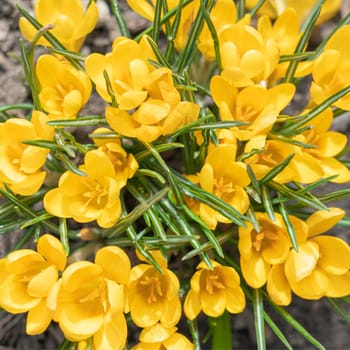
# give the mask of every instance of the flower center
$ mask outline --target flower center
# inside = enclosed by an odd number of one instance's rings
[[[225,183],[223,177],[221,177],[217,179],[214,179],[214,193],[217,197],[221,198],[224,193],[230,193],[234,192],[234,190],[232,182],[229,182]]]
[[[105,198],[108,194],[108,193],[107,189],[100,184],[96,182],[93,185],[91,182],[87,181],[86,180],[85,184],[88,188],[89,189],[82,194],[86,199],[83,209],[84,210],[91,205],[92,205],[93,200],[97,206],[101,206]]]
[[[157,302],[158,300],[162,298],[164,294],[162,290],[162,284],[160,279],[159,276],[151,275],[145,275],[139,282],[143,290],[143,288],[145,288],[145,292],[147,296],[147,301],[149,304]]]
[[[213,294],[217,289],[224,289],[225,287],[220,278],[215,272],[209,271],[208,272],[205,277],[206,277],[205,280],[206,284],[205,285],[205,289],[209,294]]]
[[[265,242],[266,244],[266,241],[275,241],[279,240],[279,236],[277,231],[269,230],[257,232],[254,230],[252,233],[252,244],[255,249],[255,250],[259,252],[261,250],[264,243]]]

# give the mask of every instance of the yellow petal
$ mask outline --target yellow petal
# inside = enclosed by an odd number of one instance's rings
[[[127,91],[120,96],[119,99],[119,108],[125,110],[131,110],[138,107],[139,106],[145,101],[148,95],[149,94],[145,91],[141,91],[129,90],[131,91]]]
[[[162,307],[162,311],[160,319],[160,322],[166,327],[172,327],[176,325],[179,321],[181,317],[182,311],[180,300],[177,295],[171,300],[167,300],[163,303]]]
[[[26,312],[33,308],[39,304],[42,298],[31,297],[27,292],[26,284],[22,282],[16,277],[12,274],[1,287],[0,294],[0,306],[7,311],[13,314],[16,314]]]
[[[284,264],[279,264],[277,265],[273,265],[270,270],[267,281],[267,291],[269,296],[277,305],[281,305],[286,306],[290,304],[292,297],[291,293],[291,289],[285,276],[284,271]]]
[[[289,282],[293,292],[300,297],[305,299],[316,300],[322,297],[326,292],[328,288],[329,282],[327,276],[323,271],[319,269],[315,269],[312,273],[305,278],[299,281],[293,281],[289,280]]]
[[[42,185],[44,181],[46,176],[46,171],[41,171],[43,172],[39,172],[32,174],[27,175],[25,180],[20,182],[14,183],[10,185],[9,186],[12,191],[17,194],[24,195],[22,196],[27,196],[35,194],[40,188]]]
[[[345,214],[344,210],[339,208],[333,207],[326,210],[319,210],[315,212],[308,217],[306,221],[308,228],[308,232],[309,237],[311,237],[328,231],[334,226],[343,218]]]
[[[142,330],[139,338],[141,342],[150,343],[161,342],[167,339],[171,334],[175,333],[177,329],[176,327],[172,327],[168,328],[163,326],[162,325],[161,323],[157,323],[157,324],[153,326]]]
[[[124,315],[121,313],[115,313],[117,314],[112,314],[110,318],[106,318],[101,329],[94,335],[93,339],[94,349],[113,350],[121,350],[125,348],[125,346],[127,335],[127,326]]]
[[[111,128],[117,132],[123,135],[131,137],[135,137],[135,129],[139,127],[139,123],[133,120],[129,113],[127,111],[116,108],[110,107],[106,107],[106,113],[105,113],[107,121]]]
[[[311,239],[311,241],[316,243],[319,247],[320,253],[320,258],[317,264],[324,269],[328,273],[333,274],[340,275],[344,274],[348,272],[350,268],[350,248],[348,244],[343,240],[337,237],[331,236],[318,236]]]
[[[317,244],[310,241],[298,246],[298,253],[293,248],[290,252],[285,263],[285,273],[289,282],[294,281],[300,281],[304,279],[308,276],[312,274],[314,269],[315,269],[320,255],[319,248]]]
[[[83,99],[80,91],[76,89],[74,89],[65,95],[62,103],[62,107],[63,113],[65,118],[74,118],[82,107],[83,105]]]
[[[201,291],[200,298],[200,300],[203,312],[207,315],[211,317],[217,317],[221,316],[224,312],[226,307],[227,302],[227,298],[226,293],[224,289],[219,289],[217,290],[211,294],[206,291]]]
[[[267,281],[268,273],[270,269],[270,265],[266,263],[264,259],[258,254],[253,251],[253,254],[249,258],[249,260],[245,259],[246,258],[241,257],[240,262],[241,267],[244,278],[246,280],[247,284],[254,288],[259,288],[263,286]]]
[[[87,338],[95,334],[101,328],[103,324],[103,320],[104,312],[102,305],[98,303],[85,303],[81,304],[67,304],[63,306],[58,308],[58,319],[60,327],[67,338],[74,341],[79,341],[83,339]]]
[[[101,248],[97,251],[95,258],[95,263],[100,266],[103,270],[104,275],[108,278],[120,284],[125,284],[128,282],[130,274],[130,261],[128,256],[123,250],[116,246],[109,246]]]
[[[322,157],[328,158],[329,157],[333,157],[340,153],[346,145],[347,143],[347,136],[341,133],[333,131],[330,131],[318,136],[320,137],[319,138],[317,144],[317,153]]]
[[[320,164],[325,175],[328,176],[337,175],[337,177],[331,180],[331,182],[336,183],[345,183],[350,181],[350,172],[348,168],[341,162],[338,160],[334,158],[325,158],[320,160]]]
[[[115,175],[115,172],[113,164],[111,160],[105,152],[98,150],[92,150],[87,152],[84,159],[85,167],[87,174],[94,179],[102,179],[106,176],[111,177]]]
[[[135,299],[134,299],[130,305],[130,309],[131,317],[134,323],[139,327],[143,327],[143,328],[152,326],[157,323],[160,319],[162,313],[161,306],[160,302],[148,303],[142,295],[136,295]]]
[[[58,271],[55,265],[51,265],[43,270],[32,278],[28,284],[27,291],[30,296],[34,297],[43,298],[48,296],[50,290],[58,279]]]
[[[51,214],[58,217],[67,218],[71,217],[71,213],[68,208],[66,199],[63,193],[57,188],[49,191],[45,194],[44,199],[44,206],[47,211]]]
[[[213,76],[210,82],[210,89],[212,96],[213,99],[216,105],[220,107],[224,102],[231,110],[232,111],[234,110],[235,102],[237,95],[237,89],[228,83],[223,77],[219,76]]]
[[[154,16],[154,7],[153,7],[145,0],[127,0],[128,5],[137,13],[143,17],[144,17],[149,20],[152,21]]]
[[[245,295],[243,291],[240,287],[235,287],[237,288],[230,288],[226,289],[226,298],[227,302],[226,309],[231,313],[239,313],[243,311],[246,305],[246,300]]]
[[[60,240],[53,236],[49,234],[43,234],[39,239],[37,243],[37,249],[38,253],[42,255],[46,260],[53,264],[57,266],[58,270],[63,271],[66,264],[66,260],[67,260],[65,251],[63,246]]]
[[[201,310],[201,305],[199,295],[199,293],[196,293],[192,290],[190,290],[187,295],[184,304],[184,312],[186,316],[189,320],[193,320],[197,317]]]
[[[21,249],[13,252],[8,255],[7,260],[6,268],[9,273],[18,275],[22,274],[26,274],[30,271],[31,272],[38,270],[42,267],[46,267],[45,261],[41,255],[36,252],[29,249]]]
[[[47,308],[46,303],[46,299],[42,299],[40,303],[35,307],[28,312],[26,323],[26,333],[30,335],[36,335],[42,333],[46,330],[50,323],[52,318],[52,312]]]
[[[326,292],[325,295],[332,298],[338,298],[348,296],[350,293],[350,272],[347,272],[346,274],[340,275],[327,274],[328,280],[328,287]]]
[[[78,261],[68,266],[64,272],[62,278],[62,284],[65,290],[72,292],[76,291],[80,288],[86,284],[90,285],[93,289],[93,285],[91,285],[91,281],[93,281],[97,284],[101,279],[102,273],[102,269],[97,265],[87,261]]]
[[[177,349],[186,350],[193,350],[194,348],[193,344],[189,341],[186,337],[179,333],[174,333],[168,338],[163,342],[164,348],[165,346],[167,350],[179,350]]]

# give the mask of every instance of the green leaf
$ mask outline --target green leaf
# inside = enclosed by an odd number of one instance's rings
[[[277,305],[268,299],[267,299],[271,305],[286,322],[291,326],[301,335],[308,341],[318,349],[321,350],[326,350],[326,348],[309,333],[309,332],[282,307]]]
[[[264,313],[263,300],[262,295],[260,289],[254,289],[253,292],[253,299],[252,299],[254,315],[254,320],[255,330],[257,345],[258,350],[265,350],[266,348],[265,330],[264,317]]]
[[[99,124],[107,124],[106,121],[105,117],[98,116],[96,115],[91,115],[93,116],[88,116],[80,117],[75,119],[71,119],[67,120],[68,119],[60,120],[52,120],[47,122],[48,125],[58,127],[66,127],[87,126],[95,126]]]
[[[110,6],[113,14],[116,20],[118,27],[120,31],[120,35],[126,37],[130,38],[131,36],[122,12],[119,5],[119,0],[110,0]]]
[[[340,303],[338,299],[330,298],[326,298],[326,299],[328,302],[337,313],[350,325],[350,314],[348,310],[344,309],[344,308]]]
[[[285,160],[275,167],[271,169],[268,173],[264,175],[262,179],[259,181],[261,185],[263,185],[271,181],[272,180],[280,173],[285,169],[290,162],[294,156],[294,154],[290,154]]]
[[[226,310],[223,315],[217,318],[211,318],[209,323],[212,330],[212,349],[232,349],[232,339],[231,320],[231,316]]]

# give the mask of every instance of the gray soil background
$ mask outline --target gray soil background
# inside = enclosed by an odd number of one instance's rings
[[[18,29],[19,14],[15,4],[18,4],[28,10],[32,9],[32,0],[0,0],[0,105],[15,104],[31,101],[30,93],[24,82],[23,70],[20,62],[19,45],[20,33]],[[286,308],[309,332],[329,350],[343,350],[350,349],[350,327],[330,306],[326,300],[314,301],[303,301],[294,297],[292,305]],[[31,337],[25,335],[25,315],[12,315],[0,311],[0,350],[22,349],[27,350],[53,350],[62,342],[63,337],[58,327],[54,324],[43,334]],[[100,19],[97,27],[93,34],[88,37],[82,52],[86,54],[93,52],[105,53],[110,51],[111,43],[119,34],[118,28],[109,8],[109,1],[97,0],[100,12]],[[244,313],[232,317],[232,327],[234,348],[240,350],[256,349],[254,326],[254,320],[251,308],[248,307]],[[316,349],[300,335],[278,315],[267,307],[267,311],[284,333],[294,349],[307,350]],[[316,30],[313,36],[313,41],[318,42],[324,38],[338,21],[350,11],[350,0],[344,0],[340,12],[336,18],[326,23]],[[147,22],[131,11],[123,0],[119,1],[129,28],[132,34],[138,33],[147,26]],[[0,258],[4,257],[18,239],[20,233],[15,232],[0,237]],[[87,113],[98,114],[103,113],[105,104],[94,94],[86,109]],[[266,327],[267,349],[272,350],[285,348],[271,330]],[[335,122],[334,129],[350,134],[350,114],[338,118]],[[334,205],[349,211],[350,203],[349,199],[335,202]],[[137,341],[138,335],[138,329],[130,329],[130,345]],[[349,230],[342,228],[337,232],[344,239],[350,242]],[[203,316],[198,322],[204,335],[208,328],[206,320]],[[303,103],[305,96],[301,91],[296,98],[296,103]],[[186,332],[186,325],[184,321],[180,325],[180,331]],[[204,344],[201,349],[211,349],[210,344]],[[330,187],[324,187],[325,192],[331,191]],[[20,112],[16,112],[15,116],[21,116]],[[37,52],[43,49],[38,48]]]

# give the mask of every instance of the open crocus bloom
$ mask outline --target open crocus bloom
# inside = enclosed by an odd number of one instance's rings
[[[155,69],[149,62],[150,59],[156,61],[156,59],[145,35],[139,43],[133,40],[124,37],[120,37],[115,40],[112,47],[112,52],[105,55],[94,53],[88,56],[85,62],[87,73],[96,85],[96,89],[100,96],[107,102],[111,102],[112,98],[108,92],[106,80],[106,74],[107,74],[112,92],[119,108],[123,110],[130,110],[139,106],[148,96],[145,86],[149,73]]]
[[[248,123],[231,129],[233,133],[239,140],[248,140],[257,135],[266,135],[270,130],[276,121],[278,116],[282,109],[286,107],[293,97],[295,90],[294,84],[281,84],[272,88],[268,89],[260,85],[255,85],[244,88],[240,91],[236,88],[232,86],[221,76],[215,76],[211,79],[210,86],[210,90],[214,101],[219,109],[221,121],[239,121]]]
[[[244,189],[250,182],[246,169],[245,164],[235,161],[236,150],[236,146],[232,144],[220,145],[211,149],[200,172],[196,175],[190,176],[191,181],[196,183],[205,190],[215,195],[222,200],[229,204],[241,213],[245,213],[249,206],[249,199],[247,194]],[[214,229],[218,222],[227,223],[231,221],[221,214],[203,203],[198,205],[191,205],[192,210],[198,209],[198,213],[201,218],[210,228]]]
[[[139,264],[132,268],[127,290],[128,290],[128,308],[132,319],[137,326],[142,327],[150,327],[154,325],[158,322],[163,326],[167,328],[175,326],[181,317],[181,305],[179,297],[179,281],[175,274],[167,268],[167,263],[158,251],[153,251],[152,254],[156,259],[162,269],[162,273],[150,264]]]
[[[91,83],[86,73],[73,67],[69,62],[60,60],[54,56],[48,55],[43,55],[39,57],[36,66],[36,72],[40,85],[40,91],[39,96],[40,102],[43,108],[49,115],[51,119],[72,119],[76,117],[79,112],[89,99],[91,92]]]
[[[284,223],[280,215],[275,212],[275,221],[271,220],[266,213],[257,213],[256,215],[260,228],[259,232],[254,228],[252,224],[248,222],[246,228],[242,227],[239,228],[239,242],[240,262],[244,278],[251,287],[256,288],[260,288],[266,283],[271,266],[283,263],[287,258],[291,245]]]
[[[66,255],[63,247],[60,241],[52,235],[46,234],[39,238],[37,245],[37,251],[27,249],[23,249],[12,252],[4,259],[0,260],[0,306],[7,311],[15,314],[27,312],[26,333],[32,335],[41,333],[46,330],[52,319],[54,313],[46,306],[47,297],[57,281],[59,276],[59,271],[63,270],[66,264]]]
[[[98,9],[96,3],[92,1],[84,13],[81,0],[37,0],[35,3],[35,16],[38,22],[44,26],[50,24],[54,26],[51,32],[63,45],[66,49],[78,52],[85,38],[94,28],[98,20]],[[38,31],[24,18],[20,18],[19,26],[23,36],[32,41]],[[38,45],[51,46],[47,40],[42,37],[38,40]]]
[[[44,205],[47,211],[58,217],[67,218],[73,218],[78,222],[90,222],[96,219],[99,226],[104,227],[110,227],[114,225],[120,217],[121,211],[121,205],[119,196],[121,187],[125,185],[125,180],[119,182],[116,177],[114,165],[106,153],[100,150],[91,150],[85,156],[85,160],[84,165],[79,168],[86,173],[86,176],[78,175],[70,171],[65,172],[61,177],[57,188],[51,190],[44,196]]]
[[[327,211],[318,211],[309,216],[306,221],[305,226],[293,227],[297,233],[298,251],[291,249],[284,263],[272,266],[268,277],[267,286],[267,290],[271,299],[278,304],[283,305],[288,305],[291,300],[291,291],[303,299],[318,299],[324,296],[337,298],[350,294],[350,249],[349,245],[341,239],[336,237],[322,234],[334,226],[345,214],[343,210],[336,208],[331,208]],[[306,226],[306,231],[301,235],[299,233],[303,231]]]
[[[67,267],[62,276],[50,294],[48,303],[54,312],[54,318],[59,324],[66,338],[72,341],[81,342],[93,336],[93,343],[96,349],[117,350],[124,348],[127,335],[127,328],[125,319],[123,314],[125,301],[123,285],[127,283],[130,271],[130,262],[126,253],[116,246],[107,246],[98,251],[95,258],[95,263],[84,261],[76,262]]]
[[[43,140],[44,139],[49,140],[53,139],[54,129],[46,125],[48,118],[44,113],[37,111],[33,111],[31,121],[25,119],[15,118],[9,118],[6,122],[0,123],[0,187],[5,182],[14,193],[27,196],[36,193],[44,181],[47,172],[40,170],[45,163],[49,150],[31,145],[24,144],[23,141]]]
[[[209,268],[203,261],[197,266],[197,270],[191,279],[191,288],[186,297],[184,307],[185,316],[192,321],[202,311],[207,315],[213,317],[220,317],[226,310],[232,313],[237,313],[242,312],[245,307],[245,296],[240,286],[240,279],[238,273],[231,267],[222,265],[212,260],[213,269]]]

